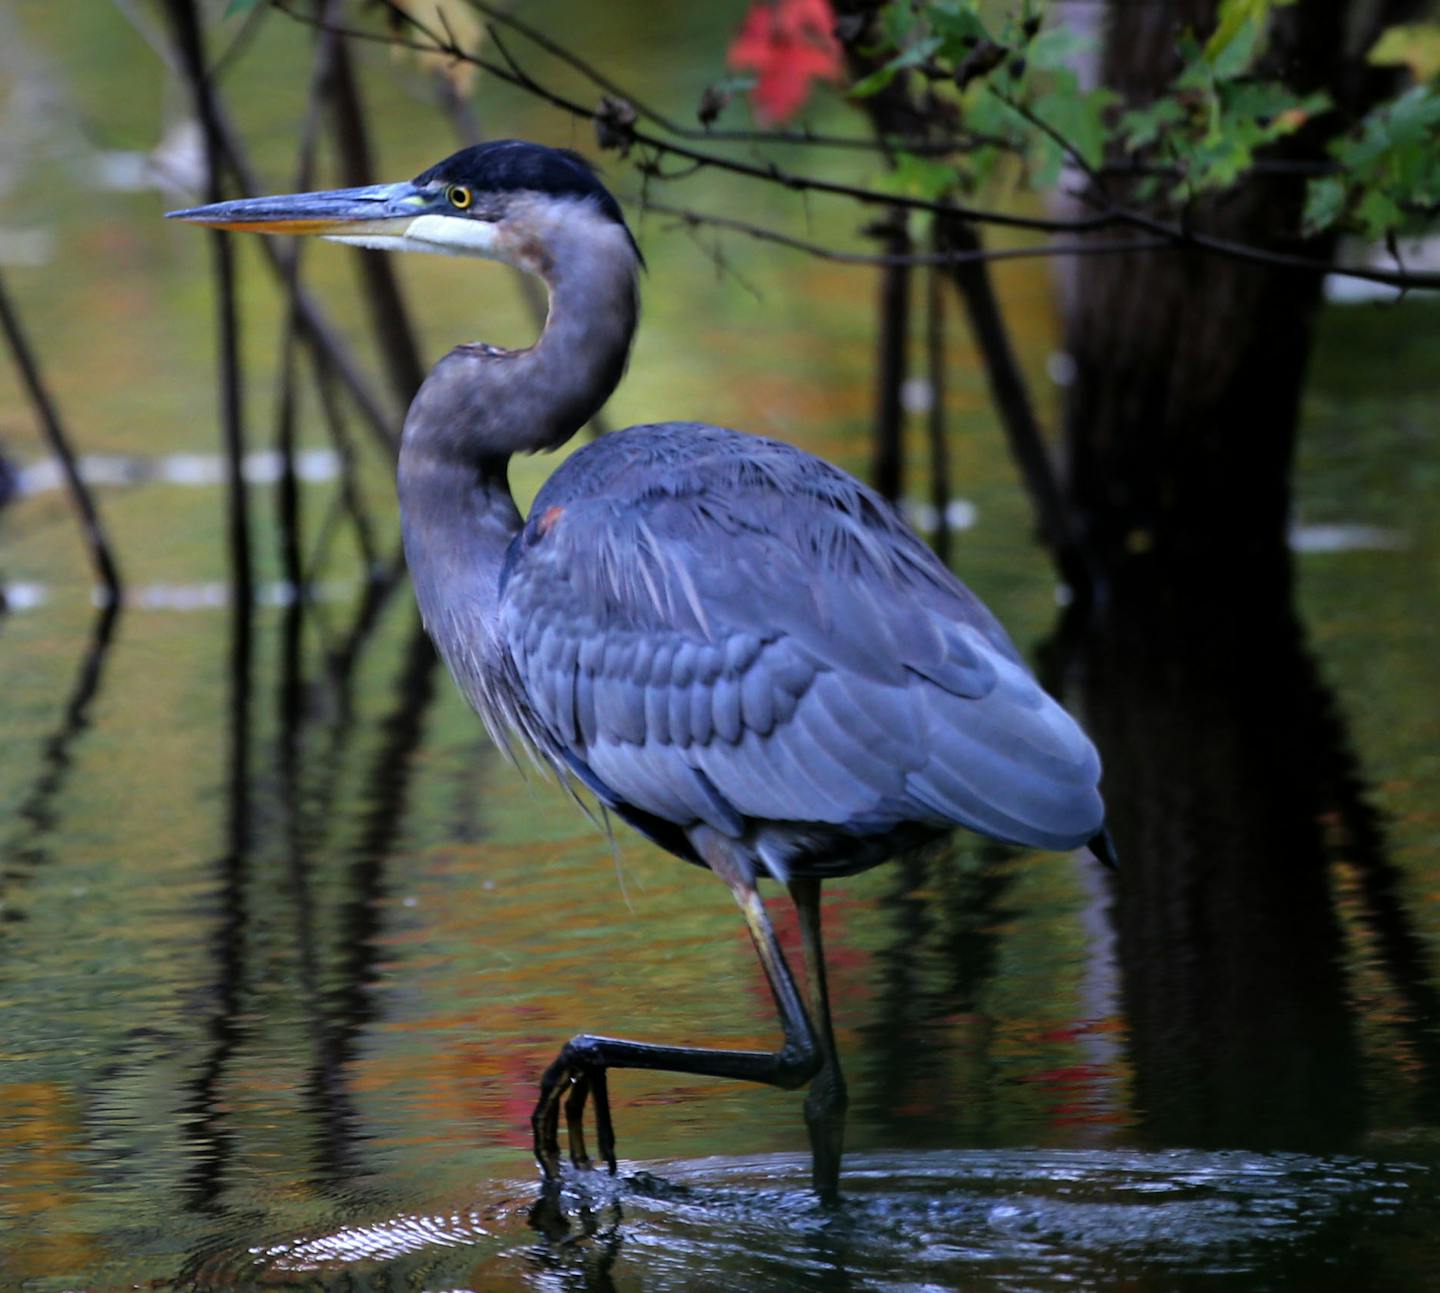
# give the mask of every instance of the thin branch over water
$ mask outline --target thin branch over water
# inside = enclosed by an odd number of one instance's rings
[[[50,396],[18,315],[0,277],[0,322],[45,439],[60,465],[69,493],[80,519],[82,536],[109,605],[118,604],[121,592],[121,578],[97,506],[78,469],[77,460],[54,403]]]

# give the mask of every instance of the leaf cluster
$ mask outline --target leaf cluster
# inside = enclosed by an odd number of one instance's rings
[[[1311,182],[1304,213],[1304,230],[1314,232],[1337,227],[1351,229],[1377,240],[1419,232],[1440,217],[1440,86],[1433,82],[1415,86],[1367,115],[1353,130],[1333,141],[1329,149],[1339,164],[1338,173]]]
[[[852,96],[874,95],[900,76],[924,76],[929,94],[949,99],[967,131],[986,141],[949,160],[906,155],[891,179],[902,191],[930,199],[974,191],[987,183],[1006,154],[1022,158],[1025,182],[1040,190],[1056,187],[1067,166],[1097,184],[1108,170],[1134,175],[1141,200],[1182,205],[1198,194],[1228,190],[1266,161],[1265,149],[1318,119],[1332,135],[1329,168],[1320,156],[1306,196],[1305,233],[1348,228],[1378,239],[1417,230],[1440,215],[1440,25],[1422,24],[1387,30],[1371,52],[1371,62],[1405,64],[1417,82],[1346,129],[1324,91],[1299,92],[1267,69],[1264,46],[1273,11],[1295,0],[1222,0],[1215,29],[1203,40],[1188,31],[1176,40],[1176,72],[1162,93],[1146,104],[1126,107],[1110,88],[1088,84],[1083,73],[1091,39],[1055,21],[1042,0],[1026,0],[1006,11],[982,0],[892,0],[881,16],[883,66],[851,88]]]

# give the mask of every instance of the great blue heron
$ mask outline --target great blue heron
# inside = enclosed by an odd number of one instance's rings
[[[405,550],[424,622],[459,686],[502,748],[517,742],[667,850],[722,877],[742,909],[778,1007],[785,1043],[774,1053],[663,1046],[582,1034],[567,1042],[544,1076],[532,1120],[537,1158],[547,1179],[559,1176],[561,1105],[573,1163],[587,1166],[581,1116],[593,1101],[599,1152],[613,1173],[616,1163],[606,1079],[609,1068],[656,1069],[810,1088],[805,1107],[818,1193],[837,1194],[846,1093],[834,1046],[821,944],[819,885],[933,840],[957,826],[1019,845],[1107,854],[1096,751],[1072,719],[1037,684],[999,623],[875,493],[841,470],[789,445],[701,423],[655,423],[608,435],[574,453],[550,478],[523,519],[506,483],[511,454],[560,447],[604,404],[624,372],[637,319],[638,248],[615,200],[576,153],[510,140],[465,149],[401,184],[217,203],[171,214],[212,228],[313,235],[368,248],[440,252],[506,261],[544,279],[551,308],[539,341],[526,350],[464,343],[439,360],[405,419],[398,475]],[[789,887],[802,928],[810,1011],[798,991],[756,889],[763,876]]]

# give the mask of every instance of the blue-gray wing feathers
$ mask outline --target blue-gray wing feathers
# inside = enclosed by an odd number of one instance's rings
[[[1056,848],[1078,847],[1102,827],[1098,758],[1080,729],[1031,677],[998,623],[876,496],[844,473],[790,446],[709,427],[669,424],[612,434],[573,456],[547,483],[515,543],[502,584],[500,632],[520,685],[559,762],[586,770],[586,781],[613,804],[685,829],[698,824],[784,852],[786,834],[843,853],[844,839],[875,837],[910,824],[958,825],[1013,842]]]

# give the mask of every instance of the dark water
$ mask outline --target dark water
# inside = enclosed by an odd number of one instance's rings
[[[569,1177],[556,1198],[541,1197],[526,1146],[535,1083],[563,1039],[583,1029],[664,1041],[768,1048],[778,1035],[765,983],[724,886],[624,834],[613,848],[557,789],[502,762],[433,660],[398,572],[389,466],[353,427],[369,533],[348,523],[318,401],[302,397],[300,529],[311,586],[297,599],[283,575],[273,462],[254,458],[248,505],[257,561],[255,606],[235,604],[215,451],[211,302],[203,241],[160,224],[157,194],[122,195],[102,225],[81,219],[98,152],[46,189],[10,188],[2,223],[55,234],[47,262],[5,270],[75,434],[90,462],[129,584],[118,614],[97,613],[73,529],[8,370],[0,374],[0,449],[21,467],[19,494],[0,519],[0,1071],[0,1288],[671,1289],[1423,1289],[1436,1283],[1440,1152],[1440,438],[1435,417],[1440,313],[1423,303],[1335,308],[1325,316],[1301,441],[1292,589],[1273,572],[1220,571],[1216,586],[1119,595],[1090,626],[1065,625],[969,352],[956,340],[951,396],[957,488],[976,518],[957,538],[955,562],[1098,739],[1124,872],[1112,881],[1085,858],[1025,853],[959,837],[946,852],[827,887],[825,911],[838,1036],[853,1101],[842,1209],[825,1213],[808,1194],[799,1097],[663,1075],[623,1074],[613,1082],[621,1177]],[[862,471],[871,410],[870,281],[758,248],[734,248],[736,267],[769,290],[759,302],[684,238],[650,228],[646,324],[612,421],[695,414],[792,439]],[[70,29],[55,7],[20,2],[4,44],[17,68],[49,68],[60,106],[34,148],[81,147],[62,123],[104,112],[109,150],[154,143],[150,56],[106,5]],[[464,336],[523,341],[526,314],[503,274],[424,259],[403,269],[427,355]],[[269,27],[231,86],[259,155],[285,181],[306,51]],[[252,450],[272,447],[282,311],[257,257],[241,252]],[[450,145],[411,85],[380,59],[369,68],[388,169],[410,175]],[[1039,393],[1056,327],[1045,269],[1007,266],[996,278]],[[316,248],[307,272],[373,371],[345,251]],[[534,107],[483,90],[479,103],[512,133],[568,142]],[[700,32],[675,45],[700,68],[724,33]],[[549,463],[521,463],[517,489],[531,493]],[[777,899],[773,915],[793,946],[796,925]]]
[[[1027,1150],[856,1155],[845,1176],[846,1201],[836,1212],[820,1207],[805,1187],[809,1165],[800,1158],[709,1159],[639,1171],[621,1182],[579,1178],[539,1203],[531,1184],[496,1184],[448,1215],[396,1215],[305,1238],[258,1245],[252,1253],[202,1258],[194,1273],[204,1282],[324,1283],[343,1272],[347,1286],[599,1289],[784,1289],[811,1290],[1148,1288],[1410,1288],[1416,1266],[1436,1255],[1434,1175],[1413,1164],[1286,1154]]]

